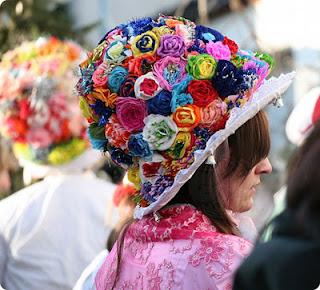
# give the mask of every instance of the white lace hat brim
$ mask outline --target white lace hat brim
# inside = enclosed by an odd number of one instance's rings
[[[147,207],[141,207],[138,205],[135,209],[134,218],[139,219],[148,214],[156,212],[164,206],[177,194],[180,189],[193,175],[202,163],[205,162],[208,157],[214,153],[218,146],[237,130],[237,129],[254,116],[261,110],[270,103],[281,101],[281,95],[287,90],[294,78],[295,72],[280,75],[278,78],[273,77],[265,81],[264,83],[246,104],[241,108],[233,108],[229,118],[224,129],[219,131],[212,135],[208,141],[204,150],[198,150],[194,152],[194,162],[186,169],[179,171],[175,178],[173,185],[167,188],[158,199]]]

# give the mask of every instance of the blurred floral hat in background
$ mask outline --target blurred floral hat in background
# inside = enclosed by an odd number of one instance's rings
[[[50,38],[41,38],[32,42],[25,42],[20,46],[4,54],[0,63],[0,117],[1,133],[13,142],[13,148],[18,159],[45,165],[59,165],[64,164],[78,156],[89,146],[85,138],[85,121],[81,115],[74,89],[77,79],[78,64],[85,55],[81,47],[70,41],[62,41],[52,37]]]
[[[140,218],[144,215],[158,210],[170,201],[182,186],[208,157],[214,153],[215,149],[244,123],[270,102],[280,103],[280,95],[288,88],[294,75],[293,73],[265,81],[274,64],[273,59],[267,54],[240,50],[235,42],[213,29],[195,24],[187,19],[162,16],[155,20],[144,18],[120,25],[108,32],[80,66],[82,75],[77,85],[81,108],[90,125],[88,131],[90,140],[94,148],[109,152],[113,161],[128,170],[128,179],[135,185],[136,193],[134,198],[137,203],[135,217]]]

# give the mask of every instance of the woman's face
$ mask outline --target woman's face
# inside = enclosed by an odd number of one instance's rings
[[[235,212],[244,212],[250,210],[253,205],[253,201],[256,191],[257,186],[259,185],[261,181],[260,178],[262,174],[268,174],[272,172],[272,167],[267,157],[256,164],[245,177],[241,176],[238,172],[228,177],[220,179],[220,189],[226,205],[226,208]]]

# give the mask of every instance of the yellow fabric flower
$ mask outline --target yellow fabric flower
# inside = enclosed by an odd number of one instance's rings
[[[159,26],[161,27],[156,27],[151,30],[155,33],[159,40],[162,35],[170,34],[174,34],[174,31],[168,27],[166,26]]]
[[[27,160],[31,160],[32,158],[32,153],[29,146],[28,145],[24,143],[17,142],[13,144],[13,151],[15,155],[18,159],[21,158]]]
[[[155,53],[159,46],[159,40],[157,36],[154,32],[150,31],[148,31],[135,37],[131,46],[131,49],[135,57],[145,54],[149,54],[153,55]]]
[[[186,151],[189,146],[190,146],[192,139],[192,137],[190,133],[188,132],[179,132],[177,135],[175,140],[172,146],[168,149],[167,154],[173,159],[180,159],[185,156]]]
[[[134,185],[137,190],[140,190],[141,186],[141,181],[140,177],[139,168],[137,167],[133,168],[129,168],[128,171],[128,180]]]

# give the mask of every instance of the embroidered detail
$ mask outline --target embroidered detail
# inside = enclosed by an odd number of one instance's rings
[[[233,243],[224,237],[217,236],[213,238],[207,238],[200,241],[200,246],[193,254],[189,256],[188,261],[192,266],[196,267],[204,262],[207,271],[209,275],[217,279],[221,279],[226,273],[231,272],[232,259],[235,253],[233,247]]]
[[[168,290],[173,289],[174,279],[175,270],[171,262],[165,260],[160,264],[158,265],[157,270],[154,263],[150,263],[147,267],[147,288],[145,289],[155,290],[159,290],[164,289]]]

